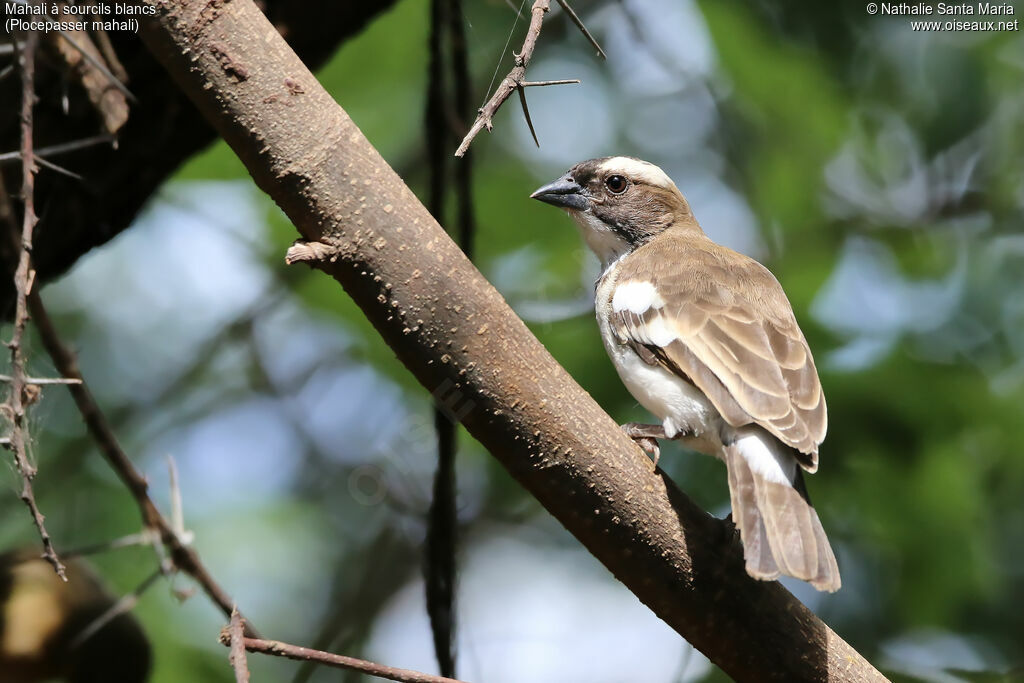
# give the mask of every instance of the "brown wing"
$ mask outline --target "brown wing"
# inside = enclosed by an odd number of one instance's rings
[[[806,457],[799,458],[806,469],[816,470],[818,444],[824,439],[827,422],[826,406],[813,359],[782,288],[772,274],[757,262],[701,238],[672,238],[667,234],[643,247],[623,262],[617,275],[615,291],[628,282],[650,282],[661,299],[639,313],[626,309],[612,312],[613,326],[621,341],[647,350],[641,357],[686,377],[704,392],[731,426],[758,424]],[[669,254],[640,253],[657,248],[671,250]],[[682,248],[689,254],[684,266],[679,264]]]

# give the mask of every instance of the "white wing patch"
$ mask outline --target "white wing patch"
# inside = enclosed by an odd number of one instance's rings
[[[641,334],[647,338],[641,341],[660,347],[666,347],[678,338],[677,334],[663,316],[659,316],[652,319],[637,330],[638,335]]]
[[[652,163],[629,157],[611,157],[600,165],[600,170],[604,173],[621,173],[626,176],[659,187],[678,190],[673,182],[663,170]]]
[[[612,308],[614,312],[619,313],[627,310],[639,316],[651,308],[661,308],[666,304],[655,287],[651,282],[643,281],[630,281],[620,285],[615,289],[612,300]]]

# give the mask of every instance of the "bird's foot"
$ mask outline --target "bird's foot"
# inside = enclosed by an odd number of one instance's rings
[[[658,443],[658,439],[664,439],[668,438],[662,425],[657,425],[638,423],[627,423],[620,426],[626,434],[626,435],[633,439],[643,450],[652,456],[653,464],[656,469],[660,456],[660,448]]]

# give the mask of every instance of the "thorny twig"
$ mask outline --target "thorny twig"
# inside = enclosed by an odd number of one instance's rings
[[[464,683],[459,680],[410,670],[397,668],[355,658],[330,653],[276,641],[244,637],[242,641],[246,651],[277,656],[300,661],[311,661],[331,667],[354,671],[402,683]],[[230,627],[223,630],[220,639],[222,644],[232,646]]]
[[[21,499],[29,509],[43,545],[43,556],[53,567],[60,578],[66,581],[65,568],[58,557],[35,499],[32,484],[37,469],[29,462],[25,421],[27,405],[37,398],[32,396],[34,384],[28,384],[22,343],[29,316],[27,302],[32,290],[35,274],[31,258],[33,233],[37,220],[34,204],[33,109],[35,98],[34,86],[35,58],[38,35],[30,31],[21,47],[22,86],[21,137],[23,219],[20,234],[18,264],[13,278],[17,294],[12,338],[8,343],[11,361],[11,381],[10,396],[5,407],[11,426],[8,447],[13,452],[16,465],[22,477]],[[12,235],[17,234],[17,227],[12,215]]]
[[[480,110],[476,119],[455,153],[456,157],[463,157],[474,139],[482,129],[492,130],[493,126],[492,120],[497,111],[513,92],[518,90],[530,129],[536,143],[537,135],[529,118],[524,89],[533,85],[552,85],[556,82],[540,82],[532,83],[524,80],[526,69],[532,56],[543,23],[544,15],[550,10],[550,0],[535,0],[532,6],[530,24],[521,50],[515,57],[515,66],[498,86],[494,94]],[[588,40],[598,49],[599,54],[604,57],[603,51],[586,28],[564,0],[557,0]]]

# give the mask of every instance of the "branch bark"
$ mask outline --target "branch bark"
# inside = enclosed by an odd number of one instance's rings
[[[143,27],[144,40],[246,165],[259,186],[276,200],[307,241],[290,250],[291,261],[307,261],[333,276],[356,301],[401,360],[430,392],[462,403],[457,412],[469,431],[557,518],[644,603],[731,676],[742,681],[881,681],[884,677],[779,584],[756,582],[745,575],[740,547],[728,527],[703,511],[652,467],[645,455],[561,368],[463,254],[249,0],[231,2],[135,0],[158,11]]]

